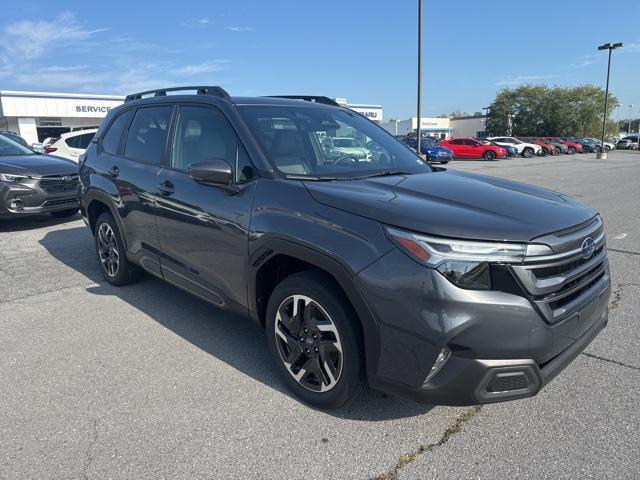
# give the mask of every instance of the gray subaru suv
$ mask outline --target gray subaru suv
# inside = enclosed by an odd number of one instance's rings
[[[110,111],[80,162],[80,198],[82,215],[95,236],[96,255],[107,282],[121,286],[137,280],[144,270],[214,305],[249,317],[264,328],[267,346],[284,382],[298,398],[318,408],[335,408],[352,399],[364,385],[431,404],[469,405],[523,398],[535,395],[585,348],[607,323],[610,279],[602,220],[595,210],[561,193],[507,180],[431,167],[375,123],[323,96],[231,97],[221,87],[202,86],[156,90],[128,96],[123,105]],[[329,139],[346,137],[377,146],[376,156],[328,155],[322,147]]]

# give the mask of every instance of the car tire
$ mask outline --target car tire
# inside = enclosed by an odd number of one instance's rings
[[[53,217],[60,218],[67,218],[75,216],[78,212],[79,210],[80,209],[76,208],[75,209],[59,210],[61,211],[50,212],[50,213]]]
[[[309,269],[287,277],[276,286],[268,301],[265,323],[265,332],[269,351],[289,390],[304,402],[319,409],[333,409],[342,406],[355,398],[365,385],[364,353],[359,321],[355,312],[342,291],[328,275]]]
[[[539,156],[544,157],[546,157],[548,153],[546,149],[544,148],[543,147],[540,151]]]
[[[560,149],[558,148],[554,148],[553,151],[553,155],[557,155],[556,156],[561,154],[562,153]]]
[[[569,155],[573,155],[577,152],[576,151],[575,147],[569,147],[568,149],[568,153]]]
[[[116,222],[113,216],[109,213],[105,212],[100,215],[96,221],[94,231],[96,254],[105,280],[112,285],[121,286],[136,282],[142,276],[142,269],[128,260],[126,256],[126,252],[122,238]]]
[[[495,152],[491,150],[488,150],[484,152],[483,156],[484,160],[488,161],[492,161],[496,159],[496,154]]]
[[[611,147],[607,146],[604,147],[605,151],[606,152],[607,152],[611,151]]]
[[[534,152],[532,148],[531,148],[528,147],[523,150],[522,155],[525,158],[530,158],[534,156]]]

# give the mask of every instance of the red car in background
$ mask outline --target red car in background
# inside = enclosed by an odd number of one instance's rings
[[[507,158],[507,149],[488,143],[483,143],[482,140],[478,140],[473,138],[452,138],[440,142],[440,146],[448,148],[453,151],[454,157],[459,158],[482,158],[486,160],[494,160],[498,158]]]
[[[565,144],[568,148],[568,152],[566,153],[572,154],[579,153],[583,153],[583,148],[581,144],[574,142],[570,140],[566,140],[559,137],[545,137],[545,138]]]

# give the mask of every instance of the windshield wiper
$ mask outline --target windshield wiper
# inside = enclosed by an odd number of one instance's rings
[[[357,180],[375,177],[391,176],[402,175],[411,175],[416,173],[416,172],[405,170],[388,170],[384,171],[376,172],[361,176],[349,178],[352,180]]]
[[[336,177],[320,176],[298,175],[287,175],[284,177],[291,180],[312,181],[331,181],[338,180],[338,178]]]

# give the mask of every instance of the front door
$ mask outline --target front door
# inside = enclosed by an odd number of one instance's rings
[[[233,129],[223,114],[216,107],[184,105],[179,110],[173,137],[173,142],[167,169],[163,170],[158,180],[161,187],[157,197],[157,225],[162,253],[161,268],[165,279],[211,302],[233,308],[245,308],[247,304],[246,269],[248,250],[248,233],[253,196],[255,191],[254,170]],[[195,182],[188,174],[189,164],[212,158],[225,159],[234,169],[236,189],[232,190]]]

